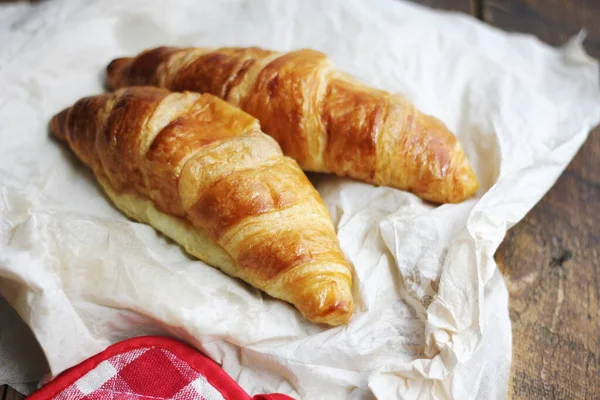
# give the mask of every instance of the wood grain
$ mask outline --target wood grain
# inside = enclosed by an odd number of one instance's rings
[[[4,395],[4,400],[21,400],[25,398],[25,396],[24,396],[17,391],[9,387],[5,387],[6,391]]]
[[[599,317],[600,269],[600,255],[598,251],[600,228],[597,218],[600,212],[600,188],[586,183],[568,171],[560,178],[555,186],[533,210],[507,236],[497,254],[498,265],[504,274],[510,297],[510,315],[513,326],[513,345],[512,390],[513,398],[591,399],[600,394],[600,325]]]
[[[600,397],[600,313],[599,309],[600,277],[600,169],[597,164],[600,157],[600,129],[593,132],[566,171],[550,191],[519,224],[508,233],[496,256],[499,266],[504,274],[510,296],[510,314],[513,326],[513,358],[511,386],[512,397],[518,399],[591,399]],[[589,0],[486,0],[483,4],[483,15],[486,21],[503,29],[535,34],[540,39],[554,45],[560,45],[584,26],[587,30],[586,50],[598,58],[600,53],[600,2]]]
[[[516,32],[532,33],[542,40],[554,46],[562,45],[572,36],[576,34],[584,27],[588,34],[585,44],[586,49],[594,58],[600,58],[600,24],[598,20],[600,13],[600,1],[596,0],[483,0],[482,13],[485,21],[493,25],[509,31]]]
[[[458,11],[463,12],[469,14],[476,14],[476,10],[478,7],[479,0],[411,0],[411,1],[434,8],[449,11]]]

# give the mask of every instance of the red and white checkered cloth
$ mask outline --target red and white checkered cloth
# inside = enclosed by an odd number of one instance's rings
[[[102,399],[127,400],[163,399],[184,400],[294,400],[290,397],[282,394],[258,395],[252,398],[215,363],[192,348],[174,340],[162,337],[141,337],[120,342],[62,374],[29,398],[33,400],[51,399],[62,400],[98,400]]]

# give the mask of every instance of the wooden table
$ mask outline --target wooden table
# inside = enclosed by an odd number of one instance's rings
[[[510,395],[516,399],[600,399],[600,129],[595,129],[556,184],[522,221],[509,232],[496,254],[496,259],[505,279],[510,295],[510,313],[513,335],[513,356]],[[530,33],[553,45],[561,45],[584,26],[588,34],[585,46],[589,54],[600,59],[600,0],[424,0],[420,2],[444,9],[467,12],[490,24],[506,30]]]
[[[510,396],[517,399],[592,399],[600,397],[600,131],[596,129],[555,185],[539,204],[515,227],[508,233],[496,256],[498,264],[505,277],[510,296],[510,315],[513,326],[513,359]],[[531,33],[553,45],[560,45],[584,26],[589,34],[584,47],[593,56],[600,59],[600,0],[421,0],[420,3],[443,9],[469,13],[490,24],[507,30]],[[3,400],[15,400],[23,398],[16,391],[4,389]]]

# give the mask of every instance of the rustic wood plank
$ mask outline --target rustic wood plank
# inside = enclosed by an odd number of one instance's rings
[[[411,0],[411,1],[434,8],[439,9],[450,11],[458,11],[470,14],[472,14],[477,5],[478,0]]]
[[[553,188],[519,224],[508,233],[496,256],[499,266],[504,274],[510,296],[510,313],[513,326],[513,356],[511,392],[513,398],[555,398],[590,399],[600,397],[600,252],[600,171],[597,162],[600,156],[600,130],[595,130]],[[600,2],[593,0],[484,0],[483,15],[486,21],[503,29],[535,34],[539,38],[553,45],[560,45],[584,26],[587,30],[586,50],[594,56],[600,57],[600,25],[596,22],[600,17]]]
[[[510,231],[497,254],[497,261],[504,274],[510,296],[510,314],[513,326],[512,394],[514,398],[555,398],[588,399],[600,394],[600,322],[598,310],[600,287],[600,255],[598,251],[600,240],[600,226],[597,222],[597,217],[600,213],[600,188],[583,182],[571,173],[565,173],[555,186],[521,223]]]
[[[596,0],[483,0],[483,14],[484,20],[496,26],[509,31],[530,33],[534,34],[544,41],[555,46],[560,45],[583,28],[587,31],[588,37],[585,43],[586,50],[594,57],[600,58],[600,23],[597,22],[600,15],[600,1]]]
[[[567,170],[570,173],[574,174],[577,178],[597,187],[600,187],[600,167],[598,163],[600,159],[600,129],[596,129],[590,136],[584,146],[580,150],[577,156],[569,166]]]
[[[23,400],[25,397],[17,391],[9,387],[6,387],[6,390],[4,400]]]

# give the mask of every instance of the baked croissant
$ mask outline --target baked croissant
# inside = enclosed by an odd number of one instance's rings
[[[55,116],[50,123],[51,134],[67,143],[78,157],[92,169],[99,182],[116,206],[131,218],[151,225],[183,246],[189,253],[235,277],[242,279],[272,296],[292,303],[308,320],[334,325],[346,323],[353,313],[350,268],[341,250],[329,215],[319,195],[294,160],[284,156],[276,142],[262,132],[256,119],[212,95],[191,93],[174,93],[154,87],[133,87],[102,95],[84,98]]]
[[[176,91],[187,90],[213,94],[239,107],[259,120],[263,130],[277,140],[285,154],[295,159],[305,171],[331,172],[341,176],[349,176],[366,182],[411,191],[423,199],[438,203],[459,202],[474,194],[478,188],[477,179],[457,139],[442,122],[417,110],[411,103],[402,97],[368,87],[336,69],[328,57],[317,51],[304,49],[287,53],[279,53],[256,48],[223,48],[219,49],[160,47],[142,53],[134,58],[122,58],[114,60],[107,66],[108,84],[113,88],[140,84],[157,86]]]

